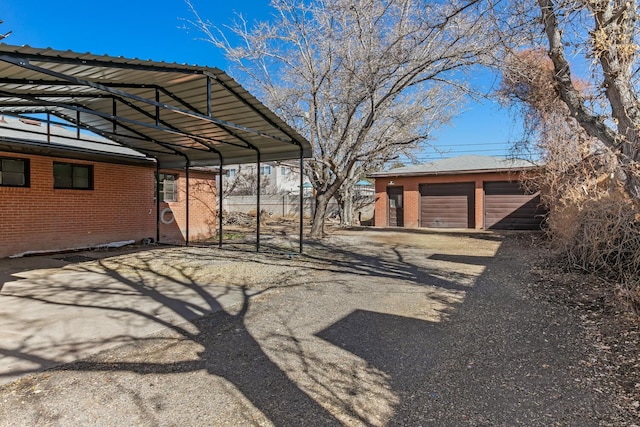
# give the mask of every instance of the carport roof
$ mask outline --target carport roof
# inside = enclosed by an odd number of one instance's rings
[[[294,159],[310,156],[311,150],[309,142],[220,69],[214,68],[66,51],[0,44],[0,113],[15,115],[48,113],[158,160],[160,167],[209,166],[237,163]],[[9,142],[42,146],[41,142],[20,139]]]
[[[439,175],[469,173],[500,172],[534,168],[539,166],[528,160],[520,159],[512,159],[489,156],[470,155],[449,158],[422,164],[392,169],[388,171],[371,173],[369,176],[375,178],[382,177]]]

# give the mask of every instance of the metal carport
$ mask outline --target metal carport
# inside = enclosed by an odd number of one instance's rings
[[[188,186],[189,168],[196,166],[220,166],[220,184],[222,184],[224,164],[270,161],[300,159],[300,197],[302,197],[303,159],[311,155],[311,146],[306,140],[223,71],[214,68],[66,51],[0,44],[0,113],[13,115],[42,114],[52,115],[77,126],[79,139],[83,128],[155,159],[157,168],[184,168]],[[52,142],[9,139],[0,140],[1,145],[12,149],[28,144],[34,149],[45,146],[51,147]],[[219,191],[219,243],[222,244],[222,196]],[[301,202],[300,221],[300,252],[302,248],[303,214]],[[257,250],[260,250],[260,221],[257,222]],[[260,212],[260,184],[258,180],[257,212]],[[188,196],[187,192],[187,240],[188,245]]]

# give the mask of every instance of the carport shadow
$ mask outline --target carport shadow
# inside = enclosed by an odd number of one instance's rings
[[[16,274],[29,269],[32,264],[34,268],[42,263],[31,258],[23,258],[24,261],[19,264],[14,260],[6,258],[4,259],[0,258],[0,292],[1,292],[6,283],[17,280]],[[51,267],[60,267],[68,264],[62,260],[51,259],[47,261]]]

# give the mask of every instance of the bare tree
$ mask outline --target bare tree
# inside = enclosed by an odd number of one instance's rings
[[[557,102],[563,103],[582,130],[590,137],[596,139],[616,155],[618,168],[616,176],[622,182],[627,193],[631,198],[638,199],[640,194],[640,109],[637,85],[639,59],[638,44],[637,2],[624,0],[561,0],[557,1],[549,0],[514,0],[510,9],[534,11],[500,20],[502,24],[508,23],[511,27],[504,32],[522,31],[532,37],[526,39],[527,47],[546,46],[548,57],[552,63],[554,89],[558,95]],[[582,86],[578,87],[573,75],[581,75]]]
[[[549,224],[552,235],[559,237],[579,225],[575,223],[575,206],[584,206],[587,199],[596,199],[610,191],[602,182],[615,170],[615,154],[597,139],[589,136],[572,115],[568,107],[561,99],[558,86],[555,81],[553,64],[544,51],[540,49],[527,49],[505,58],[503,65],[503,76],[500,93],[511,105],[519,106],[523,117],[528,137],[518,143],[527,145],[527,151],[533,151],[545,167],[543,173],[528,177],[528,181],[541,191],[542,201],[550,210]],[[574,79],[573,84],[584,96],[588,97],[588,83]]]
[[[638,161],[640,144],[640,112],[638,102],[638,31],[636,2],[599,0],[565,1],[539,0],[535,2],[512,0],[515,9],[528,12],[498,19],[504,34],[514,34],[510,27],[522,32],[524,43],[507,46],[510,53],[502,64],[504,77],[503,86],[510,97],[524,103],[525,121],[537,135],[543,158],[547,162],[546,171],[537,180],[552,208],[549,220],[551,235],[570,265],[605,277],[617,287],[616,291],[636,312],[640,312],[640,281],[637,274],[640,264],[640,168]],[[496,13],[509,12],[505,9],[496,8]]]
[[[484,62],[492,51],[494,43],[484,24],[484,14],[479,1],[373,0],[273,0],[273,20],[251,25],[240,15],[234,25],[222,29],[201,18],[193,7],[194,23],[214,45],[224,50],[235,66],[240,78],[268,105],[309,139],[313,147],[313,159],[308,163],[307,172],[315,190],[316,207],[311,236],[317,238],[323,235],[324,219],[328,202],[341,191],[338,200],[347,205],[352,198],[347,187],[356,182],[355,178],[401,154],[409,155],[428,141],[430,133],[456,113],[468,88],[463,72],[470,66]],[[352,215],[351,206],[343,206],[342,210]]]
[[[8,32],[4,34],[0,33],[0,41],[1,41],[9,36],[12,32],[13,31],[8,31]],[[0,24],[4,23],[3,22],[3,20],[0,20]]]

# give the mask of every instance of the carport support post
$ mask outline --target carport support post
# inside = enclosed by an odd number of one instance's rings
[[[51,143],[51,120],[50,113],[47,111],[46,115],[47,119],[47,142],[50,143]]]
[[[223,168],[224,162],[222,156],[220,156],[220,169],[219,173],[220,177],[220,185],[218,190],[219,200],[219,208],[218,217],[219,225],[218,223],[219,229],[218,244],[220,249],[222,247],[223,219],[223,175],[224,177]]]
[[[160,204],[160,184],[159,180],[160,176],[160,168],[159,161],[156,160],[155,188],[156,190],[155,198],[156,202],[156,243],[159,243],[160,233],[160,210],[159,212]]]
[[[185,199],[186,207],[185,206],[186,214],[186,227],[185,246],[189,247],[189,199],[190,177],[189,172],[190,166],[188,160],[185,166],[186,184],[186,195]]]
[[[256,251],[259,252],[260,250],[260,225],[261,221],[260,204],[261,182],[261,173],[260,169],[261,159],[260,151],[257,150],[257,187],[256,208],[257,214],[256,219],[257,217],[256,240]]]
[[[159,243],[160,233],[160,210],[159,212],[160,204],[160,165],[158,160],[156,160],[156,180],[155,184],[156,190],[156,243]],[[159,107],[160,106],[156,105],[155,112],[155,118],[156,126],[160,125],[159,124],[159,120],[160,112]],[[159,102],[159,92],[156,88],[155,93],[156,102]],[[113,108],[115,117],[115,99]],[[114,126],[114,133],[115,131],[115,124]]]
[[[218,195],[219,199],[218,218],[218,245],[220,249],[222,247],[223,231],[223,213],[223,177],[224,173],[223,172],[224,160],[220,152],[218,153],[220,159],[219,182]],[[206,82],[207,104],[207,116],[212,117],[212,86],[211,77],[207,74]]]
[[[304,168],[303,149],[300,145],[300,171],[299,194],[299,253],[302,254],[303,252],[303,217],[304,213],[303,196],[303,176]]]

